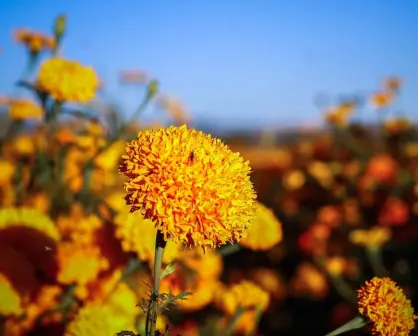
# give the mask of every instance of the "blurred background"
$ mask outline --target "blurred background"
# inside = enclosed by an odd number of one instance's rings
[[[125,140],[132,139],[139,130],[184,124],[219,137],[251,163],[253,181],[263,208],[247,240],[236,248],[222,247],[206,255],[177,251],[170,252],[165,262],[178,261],[177,278],[164,285],[200,294],[166,314],[165,321],[176,328],[170,335],[215,335],[233,316],[222,304],[224,293],[245,279],[269,296],[262,313],[242,316],[234,333],[249,335],[324,335],[357,315],[355,290],[374,275],[392,277],[417,306],[418,178],[418,150],[416,98],[418,75],[415,64],[418,57],[418,4],[412,1],[334,1],[330,0],[198,1],[31,1],[15,0],[1,4],[0,37],[0,168],[0,312],[3,335],[87,335],[90,327],[98,335],[110,334],[126,328],[143,334],[144,315],[136,305],[147,292],[155,231],[147,220],[134,218],[145,227],[140,233],[126,216],[123,200],[123,180],[116,171]],[[92,308],[99,303],[126,317],[108,328],[96,327]],[[74,325],[82,311],[90,314],[83,327]],[[367,327],[350,335],[369,335]],[[210,275],[201,271],[207,267],[219,270]],[[68,60],[75,63],[52,63],[53,58]]]

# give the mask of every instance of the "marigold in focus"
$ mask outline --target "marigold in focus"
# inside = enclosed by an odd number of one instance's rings
[[[56,100],[60,102],[69,101],[67,102],[86,103],[95,97],[95,92],[99,83],[98,77],[92,68],[83,66],[77,62],[59,58],[50,58],[43,63],[40,68],[38,78],[38,85],[39,89],[51,95]]]
[[[410,331],[415,328],[415,320],[418,316],[414,315],[414,310],[409,299],[407,299],[402,289],[398,287],[396,283],[389,278],[384,278],[374,277],[363,285],[357,292],[359,312],[373,323],[372,331],[373,335],[390,336],[409,335]]]
[[[257,201],[257,207],[256,216],[245,238],[241,239],[240,244],[252,250],[265,251],[270,249],[281,241],[283,237],[282,230],[282,225],[281,223],[274,214],[273,211]]]
[[[15,99],[10,102],[9,109],[9,115],[11,119],[18,120],[25,120],[31,118],[41,118],[44,113],[43,109],[32,101],[27,99]]]
[[[13,36],[16,41],[23,44],[27,46],[28,50],[32,53],[37,53],[43,50],[51,50],[55,47],[56,41],[52,36],[48,36],[42,33],[32,32],[26,29],[18,29],[14,31]]]
[[[130,179],[125,185],[127,203],[131,208],[131,212],[139,210],[145,218],[153,220],[156,228],[162,232],[165,239],[183,243],[187,246],[215,247],[229,242],[233,243],[238,242],[248,229],[254,217],[256,195],[249,176],[250,172],[249,163],[242,158],[239,153],[233,153],[222,141],[183,125],[179,127],[139,132],[137,140],[126,144],[126,154],[122,156],[122,161],[119,170]]]

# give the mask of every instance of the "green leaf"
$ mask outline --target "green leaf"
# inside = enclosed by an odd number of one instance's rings
[[[160,280],[167,276],[168,276],[174,273],[176,269],[176,266],[174,262],[170,262],[165,268],[161,274],[160,279]]]

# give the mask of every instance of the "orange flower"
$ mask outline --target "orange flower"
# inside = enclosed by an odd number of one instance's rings
[[[392,77],[388,77],[384,82],[384,89],[390,92],[397,92],[401,86],[402,84],[402,80],[400,77],[390,76]]]
[[[165,239],[183,243],[189,247],[195,246],[210,247],[220,246],[228,242],[238,242],[250,226],[255,212],[254,200],[256,196],[249,177],[250,169],[248,162],[244,161],[238,153],[234,153],[219,140],[196,130],[188,129],[185,125],[181,127],[170,127],[166,129],[143,131],[138,134],[138,140],[127,143],[120,167],[120,171],[130,179],[125,185],[127,204],[131,206],[131,212],[139,210],[145,218],[153,220],[157,229],[163,233]]]
[[[323,299],[328,292],[328,285],[327,280],[324,275],[315,267],[309,263],[301,263],[295,273],[290,282],[290,287],[295,296],[306,296],[310,297],[314,299]]]
[[[418,316],[414,315],[414,310],[401,288],[398,287],[394,281],[389,278],[381,278],[375,277],[367,281],[363,287],[358,290],[358,305],[360,314],[368,318],[373,324],[372,331],[374,335],[388,336],[409,335],[410,331],[415,327],[415,320]]]
[[[395,182],[397,174],[399,168],[398,164],[390,155],[386,154],[378,154],[370,159],[366,168],[366,174],[378,182],[391,184]]]
[[[326,252],[327,247],[329,238],[331,234],[331,228],[327,225],[323,223],[319,222],[314,222],[299,238],[299,246],[304,252],[308,254],[312,254],[316,256],[323,256]]]
[[[282,226],[280,222],[276,217],[271,209],[268,208],[261,203],[257,202],[257,207],[256,216],[248,232],[246,237],[241,239],[240,244],[243,246],[252,250],[265,251],[270,249],[281,241],[283,237],[282,232]]]
[[[329,110],[324,113],[325,120],[330,124],[336,126],[343,126],[347,124],[349,118],[354,111],[354,110],[356,106],[354,103],[344,103],[346,104],[341,104],[341,105]]]
[[[252,271],[250,275],[250,279],[256,284],[269,293],[274,299],[279,300],[283,300],[286,295],[286,286],[284,280],[277,272],[272,269],[264,268],[259,268],[253,271]]]
[[[385,226],[392,226],[403,225],[409,220],[410,216],[408,205],[402,200],[394,198],[389,198],[384,204],[380,212],[379,219],[379,224]]]
[[[330,275],[335,276],[347,276],[345,275],[351,276],[357,273],[357,266],[353,260],[350,260],[342,257],[336,256],[334,257],[330,257],[325,260],[325,267]]]
[[[327,205],[322,207],[318,210],[317,217],[318,221],[328,225],[331,227],[335,227],[341,224],[342,218],[342,213],[340,209],[336,206],[331,205]]]
[[[26,29],[17,29],[13,35],[16,41],[25,45],[31,53],[37,53],[43,50],[50,50],[54,48],[56,42],[54,38],[41,33],[33,32]]]
[[[370,100],[371,103],[374,108],[379,109],[385,108],[387,107],[393,102],[394,98],[393,92],[387,91],[383,92],[378,92],[373,95],[372,96]]]
[[[37,82],[39,89],[49,94],[58,101],[62,102],[66,101],[71,102],[85,103],[93,99],[99,83],[97,75],[92,68],[83,66],[77,62],[59,58],[50,58],[43,63],[40,68]]]
[[[305,176],[302,171],[298,170],[292,170],[288,172],[283,176],[283,185],[287,190],[291,190],[291,191],[300,189],[304,185],[306,180]]]
[[[380,247],[391,239],[391,232],[389,228],[374,227],[369,230],[354,230],[350,233],[349,238],[352,243],[360,246],[364,246],[368,248],[375,249]]]
[[[9,111],[9,115],[11,119],[20,120],[25,120],[31,118],[41,118],[44,114],[43,109],[32,101],[27,99],[13,99],[10,103]]]
[[[223,260],[219,253],[214,250],[209,250],[204,252],[200,249],[195,249],[187,249],[181,252],[178,257],[179,261],[189,268],[195,271],[198,277],[204,280],[207,279],[217,279],[222,272],[223,268]]]

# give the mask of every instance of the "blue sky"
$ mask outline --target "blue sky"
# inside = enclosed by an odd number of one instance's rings
[[[21,47],[12,42],[11,33],[16,26],[48,31],[55,16],[61,12],[68,15],[68,34],[65,38],[63,52],[64,56],[95,67],[107,84],[107,89],[129,114],[134,109],[139,98],[134,88],[118,87],[117,74],[124,69],[144,69],[160,79],[162,90],[179,97],[199,120],[211,122],[223,128],[259,126],[268,127],[312,122],[318,119],[320,112],[314,103],[314,98],[319,92],[332,96],[361,92],[371,92],[378,88],[383,77],[393,74],[405,77],[406,85],[396,106],[417,120],[416,100],[418,89],[418,2],[411,0],[339,0],[228,0],[168,0],[164,1],[126,0],[113,1],[107,0],[38,1],[14,0],[2,5],[2,18],[0,22],[0,45],[2,52],[0,59],[0,93],[9,93],[24,64],[25,55]],[[375,116],[370,110],[365,116],[372,120]]]

